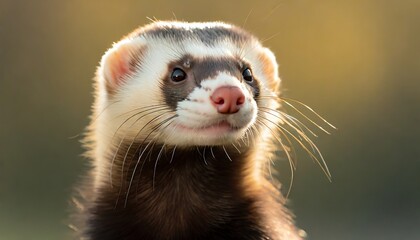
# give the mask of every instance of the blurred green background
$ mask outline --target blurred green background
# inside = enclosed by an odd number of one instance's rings
[[[420,239],[420,0],[353,0],[344,1],[334,0],[230,1],[219,0],[205,1],[156,1],[42,0],[32,1],[0,0],[0,239],[70,239],[66,225],[72,188],[88,164],[80,155],[83,151],[78,140],[88,122],[92,100],[92,78],[101,55],[115,41],[138,26],[150,22],[145,17],[194,21],[220,20],[242,25],[263,40],[277,55],[286,96],[296,99],[308,104],[339,128],[330,136],[323,134],[315,140],[325,156],[333,176],[333,182],[329,183],[318,166],[303,153],[299,153],[299,161],[290,198],[292,208],[297,217],[297,224],[307,231],[310,240],[409,239]],[[288,185],[290,174],[286,161],[278,161],[275,166],[280,170],[280,178]]]

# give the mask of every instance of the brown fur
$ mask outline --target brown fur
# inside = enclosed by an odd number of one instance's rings
[[[81,197],[83,202],[76,201],[80,211],[78,219],[80,234],[86,239],[98,240],[127,239],[271,239],[283,240],[301,239],[298,229],[294,226],[292,216],[286,208],[284,200],[276,187],[268,181],[262,168],[274,154],[278,147],[271,142],[277,132],[273,131],[268,135],[264,134],[267,127],[257,123],[248,133],[249,144],[245,142],[238,146],[231,144],[224,146],[191,146],[178,148],[145,138],[126,139],[117,133],[101,154],[97,154],[100,129],[95,122],[106,109],[113,104],[119,80],[123,81],[126,73],[140,70],[147,47],[135,49],[123,49],[128,56],[110,52],[112,64],[117,62],[117,66],[107,66],[108,62],[104,62],[97,74],[95,106],[91,124],[85,141],[89,150],[88,154],[95,164],[102,164],[101,169],[96,165],[83,184]],[[157,27],[152,24],[134,32],[128,37],[135,37],[139,35],[157,38],[167,38],[171,41],[197,38],[207,46],[212,46],[217,41],[226,37],[238,44],[245,44],[257,40],[251,35],[235,26],[230,29],[218,26],[211,29],[195,29],[191,30]],[[264,77],[269,83],[265,86],[257,76],[252,83],[244,83],[258,106],[278,107],[279,103],[268,96],[260,96],[270,89],[272,93],[278,91],[279,80],[276,74],[276,63],[267,53],[261,52],[258,56]],[[198,78],[211,75],[210,69],[218,70],[223,69],[237,74],[239,80],[244,66],[234,65],[232,59],[223,59],[201,58],[195,62],[204,66],[196,72]],[[173,87],[169,88],[161,81],[161,93],[166,102],[166,111],[174,113],[176,109],[176,103],[186,98],[187,94]],[[159,130],[159,118],[152,118],[151,129]],[[107,106],[102,106],[101,97],[101,91],[107,91]],[[110,70],[111,79],[104,77],[103,69]],[[194,65],[194,59],[190,57],[188,63]],[[181,61],[174,64],[183,65],[185,61]],[[192,83],[199,85],[200,81]],[[168,74],[173,67],[169,67]],[[106,122],[102,126],[106,128]]]

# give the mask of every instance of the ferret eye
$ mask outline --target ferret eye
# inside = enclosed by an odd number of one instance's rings
[[[183,70],[179,68],[175,68],[171,74],[171,80],[175,82],[180,82],[186,79],[187,75],[186,74]]]
[[[242,74],[244,79],[246,80],[244,81],[252,82],[253,80],[253,76],[251,70],[248,68],[246,68],[243,72]]]

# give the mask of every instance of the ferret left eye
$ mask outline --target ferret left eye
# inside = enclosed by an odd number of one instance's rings
[[[244,79],[246,80],[244,81],[252,82],[253,80],[253,76],[251,70],[248,68],[246,68],[243,72],[242,74]]]
[[[171,80],[175,82],[180,82],[186,79],[187,75],[183,70],[179,68],[175,68],[171,74]]]

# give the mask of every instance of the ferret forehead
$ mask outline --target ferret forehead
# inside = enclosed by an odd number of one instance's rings
[[[182,57],[178,60],[170,62],[168,65],[168,69],[173,69],[177,67],[181,67],[187,70],[189,69],[193,69],[195,80],[197,82],[201,82],[202,80],[214,77],[221,72],[227,73],[233,76],[237,76],[248,64],[239,58],[231,56],[215,57],[211,56],[203,57],[196,57],[192,55],[188,54]]]
[[[143,37],[147,39],[150,38],[163,40],[167,40],[172,42],[191,41],[199,41],[206,45],[214,45],[221,41],[228,41],[240,44],[255,40],[255,37],[241,28],[221,22],[203,22],[205,23],[195,22],[191,23],[174,21],[161,21],[150,24],[138,29],[132,33],[131,37]]]

